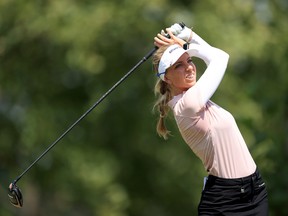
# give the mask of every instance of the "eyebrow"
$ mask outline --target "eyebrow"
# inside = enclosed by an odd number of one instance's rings
[[[178,61],[175,63],[174,64],[175,67],[177,64],[180,64],[184,62],[185,61]],[[187,61],[192,59],[193,58],[189,57],[185,60]]]

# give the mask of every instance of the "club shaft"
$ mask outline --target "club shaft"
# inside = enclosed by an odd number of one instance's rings
[[[116,88],[118,86],[129,76],[143,63],[153,55],[153,54],[157,49],[157,47],[155,47],[147,53],[135,66],[131,69],[117,82],[100,98],[78,119],[60,136],[39,156],[36,160],[19,175],[13,182],[15,185],[37,162],[45,155],[61,140],[81,121],[82,120],[96,107]]]

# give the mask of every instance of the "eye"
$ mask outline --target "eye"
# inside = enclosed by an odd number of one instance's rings
[[[193,65],[194,64],[191,58],[189,59],[188,59],[187,63],[191,65]]]
[[[182,63],[178,63],[173,67],[176,69],[181,67],[182,65]]]

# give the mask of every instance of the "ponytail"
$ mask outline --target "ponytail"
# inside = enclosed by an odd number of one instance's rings
[[[158,79],[155,85],[154,89],[154,93],[157,98],[158,96],[158,98],[155,103],[153,108],[154,112],[156,109],[159,114],[158,122],[157,123],[156,130],[159,136],[164,138],[165,140],[168,139],[168,135],[170,135],[170,131],[166,128],[165,122],[166,116],[167,118],[170,109],[168,105],[168,103],[172,98],[171,90],[170,89],[170,85],[161,79]],[[162,46],[157,50],[153,56],[153,69],[157,71],[160,60],[164,52],[167,48],[169,46]]]

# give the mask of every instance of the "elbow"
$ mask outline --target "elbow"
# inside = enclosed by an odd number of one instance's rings
[[[218,52],[217,57],[215,54],[215,58],[214,61],[217,66],[215,67],[222,68],[219,70],[224,72],[222,73],[225,73],[225,71],[228,65],[229,58],[229,54],[224,51],[220,50],[222,51]]]
[[[228,64],[229,58],[230,57],[228,53],[218,48],[213,49],[215,50],[214,55],[214,60],[222,62],[226,64]]]
[[[229,54],[224,51],[222,51],[221,58],[218,54],[218,57],[220,57],[222,62],[223,62],[223,65],[224,63],[227,67],[228,63],[230,57]]]
[[[224,60],[225,58],[225,60],[228,64],[229,58],[230,57],[228,53],[224,51],[222,51],[223,59]]]
[[[225,52],[227,63],[228,63],[230,56],[229,54]]]
[[[216,62],[218,64],[224,65],[224,63],[227,67],[229,59],[229,54],[222,50],[217,48],[212,47],[212,49],[210,51],[210,56],[211,54],[210,58],[202,58],[205,62],[208,67],[212,62]]]
[[[226,57],[227,61],[229,60],[230,56],[228,53],[224,52]]]

